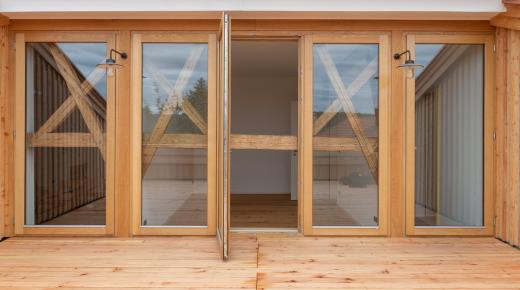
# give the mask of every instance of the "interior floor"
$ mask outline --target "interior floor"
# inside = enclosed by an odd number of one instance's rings
[[[106,203],[105,198],[101,198],[94,201],[76,209],[55,218],[44,223],[43,225],[105,225],[106,209]]]
[[[297,228],[297,200],[291,200],[290,194],[232,194],[231,203],[231,226],[237,228]]]

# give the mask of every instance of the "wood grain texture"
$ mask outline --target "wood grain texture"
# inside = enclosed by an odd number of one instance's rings
[[[391,97],[389,102],[390,108],[390,120],[391,124],[390,129],[390,172],[392,172],[392,176],[389,187],[389,235],[395,237],[405,236],[405,197],[403,193],[405,192],[405,155],[403,149],[405,145],[405,106],[406,102],[405,85],[405,78],[402,71],[396,69],[392,69],[391,74]],[[405,34],[401,31],[393,31],[391,46],[392,54],[404,51],[406,47],[406,39]],[[399,60],[392,59],[391,66],[396,67],[400,64]]]
[[[492,238],[333,238],[329,237],[309,238],[282,234],[260,233],[255,235],[232,233],[231,259],[223,263],[214,237],[156,237],[125,239],[97,238],[12,238],[0,243],[0,289],[47,289],[52,288],[75,289],[253,289],[485,289],[517,289],[520,282],[520,252]]]
[[[117,149],[114,153],[115,170],[112,173],[114,177],[114,235],[120,237],[125,237],[131,235],[131,209],[132,187],[130,181],[132,178],[131,164],[132,158],[132,146],[131,131],[132,127],[131,116],[132,112],[131,109],[130,86],[128,85],[131,81],[130,62],[132,58],[131,41],[131,32],[127,30],[122,30],[117,36],[116,49],[128,53],[128,59],[119,59],[125,68],[119,71],[116,80],[116,85],[117,89],[115,93],[116,102],[114,123],[115,131],[114,142]]]
[[[8,211],[6,206],[8,198],[7,184],[9,176],[10,175],[6,173],[10,170],[7,166],[9,157],[8,152],[9,132],[8,124],[10,115],[9,114],[9,102],[8,85],[9,81],[8,58],[9,51],[8,46],[9,39],[8,32],[8,21],[0,26],[0,117],[0,136],[3,136],[0,140],[0,169],[3,173],[0,176],[0,238],[6,237],[6,228],[5,224],[8,219]]]
[[[503,28],[498,28],[496,36],[496,69],[496,86],[497,104],[495,113],[496,123],[496,140],[495,149],[496,159],[494,176],[495,180],[495,219],[496,224],[495,233],[497,237],[514,245],[520,246],[520,164],[519,160],[520,134],[520,31]]]

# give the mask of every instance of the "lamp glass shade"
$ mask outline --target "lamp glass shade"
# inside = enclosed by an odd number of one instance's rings
[[[123,67],[123,65],[117,64],[115,60],[111,58],[106,58],[105,61],[97,65],[98,68],[109,69],[118,69]]]

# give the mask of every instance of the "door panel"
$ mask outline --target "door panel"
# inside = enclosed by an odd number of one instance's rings
[[[16,110],[17,114],[16,127],[18,134],[15,139],[16,169],[17,178],[15,184],[15,234],[113,234],[113,184],[115,76],[96,66],[106,58],[111,48],[116,47],[114,34],[58,33],[43,33],[20,33],[16,35]]]
[[[230,146],[229,142],[230,124],[230,66],[231,20],[228,14],[224,13],[221,20],[219,39],[218,71],[219,75],[219,86],[218,90],[219,94],[218,103],[218,116],[217,165],[218,180],[217,201],[217,237],[220,246],[223,259],[229,259],[229,238],[230,216],[230,175]]]
[[[368,35],[362,36],[311,36],[306,41],[305,64],[306,68],[305,131],[304,147],[305,153],[305,234],[383,234],[386,230],[386,193],[387,135],[387,125],[388,61],[388,36]]]
[[[406,234],[413,235],[491,235],[493,231],[493,184],[491,180],[493,167],[485,164],[493,164],[493,121],[493,88],[492,84],[493,72],[493,35],[424,35],[407,35],[407,49],[411,51],[411,56],[426,67],[407,76],[407,134],[406,167],[407,171],[406,194]]]
[[[214,233],[215,183],[215,119],[216,92],[215,83],[215,35],[176,35],[165,33],[163,34],[144,34],[134,35],[134,65],[133,69],[134,81],[135,110],[134,139],[137,145],[134,156],[138,156],[140,160],[134,164],[135,178],[138,182],[135,186],[136,190],[134,197],[134,230],[136,234],[205,234],[210,235]]]

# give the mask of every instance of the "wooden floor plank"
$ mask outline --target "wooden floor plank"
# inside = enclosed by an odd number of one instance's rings
[[[215,237],[156,237],[134,238],[64,238],[22,237],[12,238],[0,243],[0,289],[158,289],[424,289],[520,289],[520,251],[491,238],[401,238],[305,237],[275,233],[259,233],[255,234],[233,233],[231,241],[231,260],[225,262],[221,261]]]

